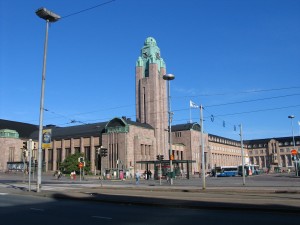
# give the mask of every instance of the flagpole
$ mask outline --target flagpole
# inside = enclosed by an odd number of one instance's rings
[[[191,106],[189,107],[190,113],[190,123],[192,123],[191,114]]]

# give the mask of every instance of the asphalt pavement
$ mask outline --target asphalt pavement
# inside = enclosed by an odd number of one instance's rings
[[[81,180],[71,180],[67,175],[58,180],[50,174],[43,174],[42,181],[42,187],[40,192],[36,192],[36,182],[34,178],[31,182],[30,187],[31,191],[29,191],[29,182],[27,177],[19,173],[14,173],[6,174],[2,173],[0,176],[0,193],[19,195],[30,195],[58,199],[72,199],[84,201],[103,202],[107,202],[119,204],[126,204],[145,205],[165,207],[199,208],[203,209],[238,210],[267,211],[278,212],[295,213],[300,214],[300,177],[296,177],[292,174],[264,174],[256,176],[247,177],[244,185],[241,177],[225,177],[221,178],[211,177],[206,177],[204,186],[200,177],[193,177],[189,179],[180,178],[174,179],[173,186],[165,180],[141,180],[137,186],[134,179],[124,180],[100,180],[98,176],[86,176]]]

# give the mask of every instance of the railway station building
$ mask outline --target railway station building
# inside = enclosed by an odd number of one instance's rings
[[[135,73],[135,87],[136,99],[136,116],[135,120],[121,115],[108,121],[65,127],[60,127],[53,125],[47,125],[43,128],[51,131],[51,147],[43,149],[44,171],[55,171],[59,169],[59,165],[70,155],[80,151],[90,163],[91,172],[105,171],[113,175],[117,171],[122,170],[132,176],[136,170],[143,171],[147,169],[145,164],[136,162],[145,161],[155,161],[158,155],[164,155],[164,159],[169,160],[168,119],[168,108],[167,81],[163,79],[163,75],[167,74],[166,64],[162,58],[160,50],[154,38],[148,37],[145,41],[136,62]],[[199,123],[186,123],[182,124],[172,124],[171,128],[172,146],[172,155],[174,161],[187,160],[192,163],[188,166],[184,163],[175,164],[180,170],[194,174],[200,173],[203,165],[208,172],[216,166],[236,166],[241,164],[242,159],[241,148],[245,158],[245,162],[259,165],[261,169],[272,169],[276,167],[287,169],[293,165],[290,151],[293,147],[292,137],[269,138],[258,140],[244,140],[242,149],[240,141],[203,132],[204,143],[201,142],[201,127]],[[38,137],[38,125],[0,119],[0,171],[22,169],[22,163],[25,159],[22,148],[25,141],[32,139],[37,147]],[[107,148],[108,157],[103,157],[101,163],[97,153],[98,148]],[[202,143],[204,146],[204,159],[205,165],[201,164],[202,160],[201,156]],[[300,147],[300,137],[295,137],[297,151]],[[37,149],[33,149],[33,158],[37,159]],[[155,164],[151,164],[149,169],[153,171]]]

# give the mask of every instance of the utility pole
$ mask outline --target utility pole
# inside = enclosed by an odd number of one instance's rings
[[[240,133],[241,149],[242,165],[242,173],[243,181],[243,185],[245,185],[245,171],[244,164],[245,164],[244,160],[244,156],[243,143],[243,139],[242,128],[242,124],[240,124]]]
[[[206,189],[206,185],[205,174],[206,173],[205,168],[205,160],[204,155],[205,157],[204,150],[204,136],[203,132],[204,134],[203,127],[203,107],[204,106],[200,105],[200,116],[201,132],[201,159],[202,157],[201,162],[202,166],[201,170],[202,178],[202,189]]]

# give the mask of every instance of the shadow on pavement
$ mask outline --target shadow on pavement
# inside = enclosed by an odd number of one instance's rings
[[[267,204],[263,205],[259,204],[253,204],[231,203],[222,202],[196,201],[175,199],[157,198],[134,196],[119,195],[115,195],[95,193],[85,193],[86,196],[82,195],[80,196],[64,194],[55,193],[51,197],[55,199],[68,199],[84,201],[102,202],[119,204],[138,205],[160,207],[184,208],[199,209],[223,210],[246,211],[260,211],[269,212],[292,213],[300,214],[300,207],[288,206],[284,205],[272,204]]]

